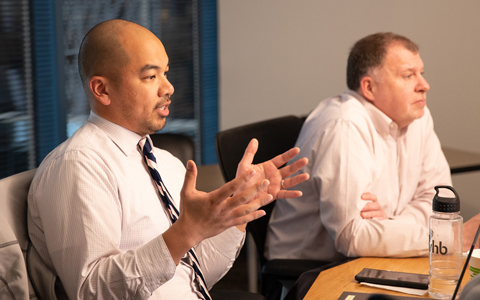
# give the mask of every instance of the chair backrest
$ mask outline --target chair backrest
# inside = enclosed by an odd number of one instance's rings
[[[246,147],[253,137],[259,141],[259,148],[255,156],[253,163],[260,163],[270,159],[286,151],[294,146],[305,119],[291,115],[250,124],[234,128],[220,132],[216,135],[216,145],[217,155],[221,170],[224,177],[227,182],[235,178],[237,166],[243,156]],[[264,247],[269,219],[275,203],[275,201],[263,208],[267,215],[247,224],[247,230],[251,233],[256,245],[258,254],[262,265],[266,262],[264,255]]]
[[[191,137],[181,134],[161,133],[151,134],[150,136],[155,147],[163,149],[168,151],[176,157],[180,159],[185,166],[188,160],[195,160],[195,144]]]
[[[10,274],[0,274],[0,276],[12,277],[13,271],[20,278],[18,282],[9,282],[14,288],[16,294],[14,299],[24,299],[22,294],[26,294],[28,299],[37,297],[39,299],[57,299],[55,295],[55,285],[56,277],[45,265],[29,240],[27,226],[27,198],[30,185],[35,173],[36,169],[16,174],[0,180],[0,240],[0,245],[8,245],[8,247],[18,247],[19,251],[23,252],[23,260],[18,260],[16,248],[0,248],[0,253],[2,253],[2,259],[0,259],[0,271],[5,271]],[[15,264],[8,266],[4,266],[10,260],[15,260]],[[3,252],[8,255],[10,259],[5,259]],[[0,294],[0,298],[4,299],[3,294]]]

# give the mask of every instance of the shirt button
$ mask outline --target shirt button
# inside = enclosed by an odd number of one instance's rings
[[[395,125],[392,123],[391,122],[389,126],[391,127],[389,128],[394,128]]]
[[[165,279],[164,277],[160,279],[160,281],[162,284],[166,282],[167,281],[166,278]]]

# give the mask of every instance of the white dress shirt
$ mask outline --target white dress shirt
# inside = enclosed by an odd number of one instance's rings
[[[332,261],[346,257],[369,256],[383,256],[401,257],[426,255],[428,251],[428,222],[436,185],[451,185],[450,171],[437,137],[433,129],[433,120],[426,106],[424,116],[414,121],[406,128],[400,130],[394,122],[371,103],[355,92],[350,92],[322,101],[307,118],[296,144],[301,150],[299,157],[308,157],[309,163],[300,171],[311,174],[311,178],[295,187],[303,192],[303,196],[296,199],[278,199],[273,211],[267,236],[266,254],[268,259],[283,258],[296,258]],[[368,202],[359,197],[366,192],[374,193],[389,220],[363,219],[359,213]]]
[[[102,118],[92,112],[89,119],[74,135],[51,152],[40,165],[31,186],[28,201],[28,224],[30,237],[36,249],[48,267],[59,276],[70,299],[198,299],[198,287],[195,281],[195,275],[186,255],[176,267],[161,235],[171,225],[150,175],[145,166],[137,146],[141,136]],[[244,234],[236,228],[232,228],[200,243],[195,248],[208,288],[212,287],[231,267],[244,241]],[[154,148],[160,174],[174,201],[180,207],[180,191],[184,181],[185,169],[182,163],[166,151]]]

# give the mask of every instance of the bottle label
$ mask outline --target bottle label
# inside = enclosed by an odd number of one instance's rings
[[[442,241],[439,241],[438,245],[435,244],[435,240],[432,240],[430,246],[430,252],[434,254],[438,254],[445,255],[448,253],[448,249],[446,246],[442,245]]]

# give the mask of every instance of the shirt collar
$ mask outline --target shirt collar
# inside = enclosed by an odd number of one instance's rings
[[[358,93],[352,90],[348,90],[348,94],[359,100],[365,108],[378,133],[383,137],[387,137],[389,135],[396,139],[402,136],[407,132],[408,126],[401,130],[399,129],[397,124],[389,117],[369,101],[362,96]]]
[[[126,156],[128,156],[133,153],[139,153],[137,146],[139,141],[143,137],[136,133],[129,130],[119,125],[109,121],[91,111],[87,122],[90,122],[98,127],[103,130],[106,134],[117,146]]]

